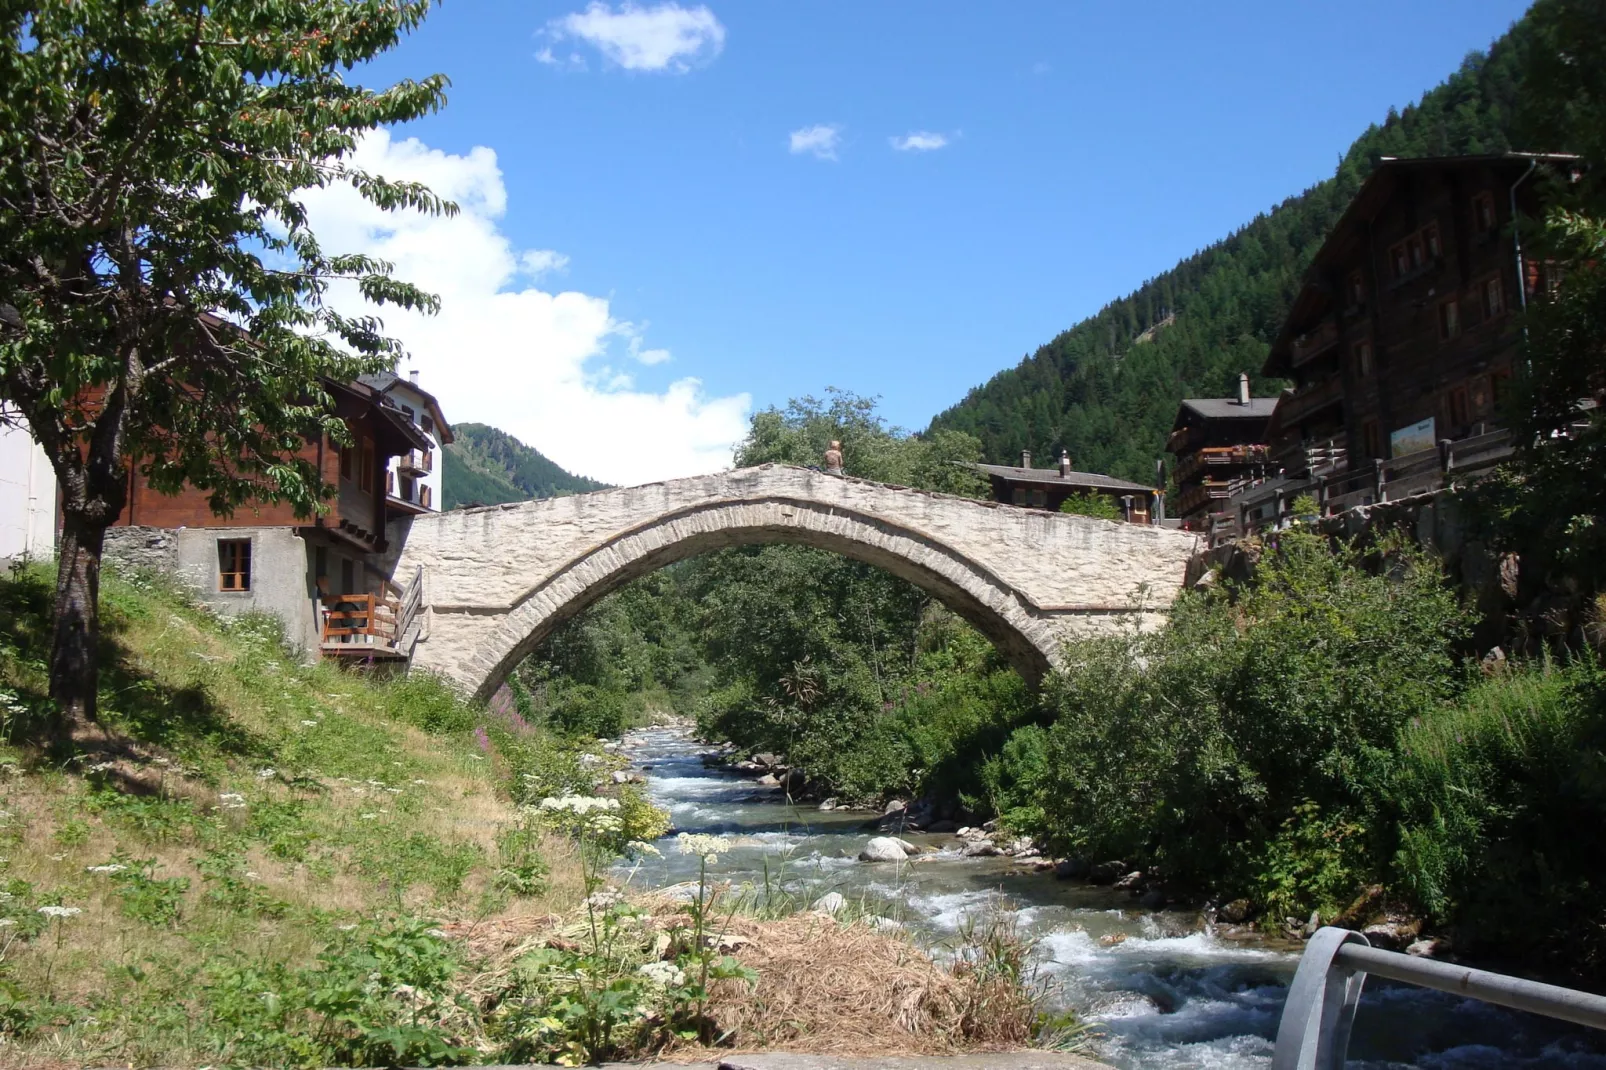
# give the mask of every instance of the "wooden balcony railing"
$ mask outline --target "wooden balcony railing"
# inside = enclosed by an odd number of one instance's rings
[[[1338,339],[1338,329],[1335,323],[1328,321],[1313,330],[1295,338],[1290,348],[1290,365],[1298,368],[1335,345]]]
[[[433,451],[413,449],[401,455],[398,466],[401,470],[418,474],[427,474],[431,472],[433,467]]]
[[[1343,392],[1342,378],[1336,374],[1323,380],[1308,385],[1301,390],[1280,400],[1277,407],[1277,418],[1284,427],[1291,427],[1301,419],[1329,405],[1342,400]]]
[[[1221,447],[1206,447],[1189,454],[1180,460],[1174,476],[1179,483],[1186,481],[1199,472],[1220,468],[1269,463],[1269,451],[1266,445],[1236,445]]]
[[[401,607],[398,599],[388,594],[354,593],[323,596],[324,616],[321,642],[324,650],[336,653],[376,653],[394,649],[398,635],[397,625]]]

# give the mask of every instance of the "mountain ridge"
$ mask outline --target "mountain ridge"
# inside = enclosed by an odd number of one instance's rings
[[[508,503],[606,489],[610,485],[568,472],[535,449],[506,432],[486,424],[469,422],[453,425],[454,440],[443,448],[443,509]]]

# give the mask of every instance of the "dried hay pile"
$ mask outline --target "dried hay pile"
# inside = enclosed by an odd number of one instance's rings
[[[759,976],[755,985],[739,980],[712,981],[708,1012],[721,1052],[774,1050],[831,1055],[934,1055],[1018,1049],[1031,1045],[1036,1029],[1038,1008],[1022,984],[961,962],[951,969],[940,966],[902,934],[879,930],[862,921],[846,923],[821,913],[801,913],[773,921],[735,915],[710,937]],[[535,946],[573,946],[583,927],[575,917],[532,915],[444,927],[480,961],[482,972],[471,988],[482,991],[497,988],[514,959]],[[656,895],[636,902],[651,912],[653,926],[662,931],[690,926],[684,902]],[[708,1049],[677,1042],[658,1057],[706,1057]]]
[[[732,953],[760,975],[755,987],[729,980],[713,985],[711,1014],[727,1045],[742,1050],[776,1049],[821,1054],[933,1054],[1022,1048],[1032,1041],[1037,1011],[1028,993],[1000,978],[984,978],[963,964],[951,971],[938,965],[905,938],[877,930],[862,922],[843,924],[825,915],[809,913],[772,921],[734,917],[726,934],[747,940]]]

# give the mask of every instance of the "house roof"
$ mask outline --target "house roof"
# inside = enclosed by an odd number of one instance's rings
[[[1279,399],[1275,397],[1251,398],[1248,405],[1240,404],[1236,398],[1201,398],[1183,399],[1180,404],[1183,409],[1190,410],[1204,419],[1249,419],[1262,420],[1269,419]]]
[[[1406,172],[1431,168],[1462,169],[1494,166],[1516,171],[1540,164],[1576,164],[1581,158],[1575,154],[1514,152],[1491,154],[1405,158],[1383,157],[1352,199],[1339,220],[1330,230],[1308,267],[1298,294],[1272,345],[1263,369],[1265,376],[1286,375],[1290,343],[1311,316],[1321,311],[1332,296],[1322,281],[1322,272],[1341,246],[1348,242],[1357,223],[1374,218],[1393,193],[1399,177]]]
[[[1077,487],[1104,490],[1116,490],[1152,493],[1155,489],[1146,485],[1123,480],[1101,474],[1072,471],[1063,477],[1058,469],[1041,469],[977,463],[968,466],[988,476],[1009,482]]]
[[[378,416],[385,428],[392,432],[403,445],[394,452],[403,452],[407,449],[430,450],[434,444],[398,409],[376,388],[361,381],[342,383],[326,378],[323,385],[330,393],[338,398],[342,396],[371,407]]]
[[[437,428],[437,434],[443,444],[453,442],[454,438],[450,425],[443,414],[438,401],[434,395],[409,379],[404,379],[390,371],[386,371],[360,376],[358,381],[383,395],[387,396],[398,387],[402,387],[418,395],[429,410]]]

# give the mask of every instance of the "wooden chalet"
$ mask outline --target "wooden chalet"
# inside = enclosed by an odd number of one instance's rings
[[[1293,380],[1275,407],[1267,434],[1272,464],[1282,475],[1232,498],[1240,528],[1280,519],[1294,495],[1312,493],[1327,512],[1434,489],[1463,473],[1491,465],[1510,451],[1497,417],[1520,335],[1515,316],[1547,275],[1545,266],[1524,255],[1518,221],[1540,214],[1543,170],[1566,172],[1578,166],[1576,157],[1557,154],[1508,154],[1383,160],[1368,178],[1314,258],[1264,366],[1264,375]]]
[[[412,480],[438,471],[436,434],[451,434],[437,408],[406,412],[394,399],[395,376],[367,381],[322,383],[353,442],[347,447],[327,438],[307,442],[299,452],[336,491],[324,514],[300,518],[287,503],[246,506],[227,518],[212,513],[206,492],[188,486],[173,496],[152,489],[135,465],[125,512],[108,535],[108,555],[175,570],[212,607],[225,613],[266,612],[281,618],[292,643],[327,656],[393,659],[406,657],[412,641],[407,629],[422,592],[416,577],[391,577],[386,566],[386,526],[391,519],[429,508],[415,491],[406,500],[398,497],[397,472]],[[421,419],[436,425],[426,432]]]
[[[1041,469],[1032,467],[1030,451],[1023,451],[1021,466],[977,464],[969,466],[989,479],[993,501],[1024,507],[1058,511],[1066,499],[1074,495],[1093,494],[1109,498],[1125,521],[1131,523],[1157,523],[1164,518],[1163,491],[1101,474],[1073,471],[1068,453],[1062,452],[1057,469]]]
[[[1185,399],[1181,402],[1165,449],[1176,458],[1173,477],[1178,488],[1174,510],[1185,529],[1200,530],[1208,525],[1210,517],[1223,509],[1230,497],[1266,479],[1271,473],[1267,431],[1278,398],[1251,398],[1248,374],[1240,374],[1236,397]]]

